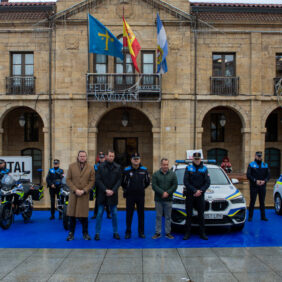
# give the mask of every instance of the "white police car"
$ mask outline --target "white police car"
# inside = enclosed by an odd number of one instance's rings
[[[274,204],[275,212],[280,215],[282,214],[282,182],[282,173],[274,186],[274,190],[273,194],[274,200]]]
[[[232,227],[233,230],[242,230],[246,220],[246,202],[244,197],[238,189],[233,184],[240,182],[236,179],[232,179],[232,183],[224,171],[219,166],[211,164],[209,164],[216,161],[204,161],[204,163],[207,167],[211,182],[210,186],[205,193],[205,226],[221,226]],[[186,166],[191,163],[191,160],[184,160],[182,161],[176,161],[176,165],[174,165],[172,169],[176,173],[178,181],[178,187],[173,196],[172,217],[172,227],[185,225],[186,217],[185,202],[185,198],[183,195],[183,179]],[[197,225],[197,211],[193,209],[192,226]]]

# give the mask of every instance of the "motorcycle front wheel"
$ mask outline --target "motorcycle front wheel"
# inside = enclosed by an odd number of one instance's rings
[[[70,222],[70,218],[71,217],[67,216],[67,205],[64,205],[63,212],[63,225],[65,230],[69,230]]]
[[[0,226],[3,228],[1,229],[7,230],[11,225],[13,221],[13,212],[11,208],[11,204],[9,203],[7,203],[3,205],[1,203],[0,208]]]

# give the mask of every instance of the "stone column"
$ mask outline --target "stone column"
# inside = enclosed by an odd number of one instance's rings
[[[2,128],[0,128],[0,156],[4,155],[3,154],[3,141],[4,129]]]
[[[94,164],[96,159],[97,153],[97,142],[98,132],[98,128],[94,127],[96,128],[89,128],[88,131],[88,159],[89,163]]]
[[[43,127],[42,132],[43,130],[44,138],[44,148],[43,155],[42,170],[43,168],[42,177],[42,182],[44,186],[44,198],[40,202],[36,203],[35,202],[36,206],[44,207],[48,207],[49,209],[50,204],[50,200],[49,193],[48,189],[46,185],[46,177],[48,172],[49,166],[50,145],[49,142],[49,128],[47,127]]]
[[[197,127],[196,130],[196,149],[202,149],[203,145],[202,144],[202,139],[204,128],[202,127]],[[204,157],[207,158],[207,156]]]
[[[153,138],[153,171],[157,171],[155,170],[159,169],[161,155],[160,157],[160,140],[161,136],[160,132],[161,132],[160,128],[152,128]]]
[[[241,129],[242,137],[242,150],[241,154],[242,160],[242,170],[244,170],[240,172],[246,172],[249,163],[252,159],[252,155],[251,140],[251,129],[249,128],[243,128]]]

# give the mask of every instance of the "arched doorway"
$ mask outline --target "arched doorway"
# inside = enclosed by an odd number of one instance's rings
[[[27,107],[18,107],[8,112],[3,121],[3,146],[2,151],[4,156],[31,156],[32,158],[33,169],[32,174],[34,182],[39,182],[41,174],[37,170],[37,168],[43,168],[43,163],[42,157],[44,150],[44,145],[43,122],[41,118],[37,112]]]
[[[152,172],[153,166],[153,148],[152,125],[147,116],[137,109],[126,107],[122,107],[120,108],[114,109],[107,113],[100,121],[98,125],[98,130],[97,151],[106,151],[109,149],[114,149],[116,153],[116,161],[123,167],[129,165],[130,161],[130,155],[136,151],[138,151],[142,158],[142,163],[148,168],[149,172]]]
[[[240,117],[237,112],[236,112],[230,108],[219,106],[221,107],[216,107],[210,110],[205,116],[202,123],[203,130],[202,141],[202,146],[204,157],[216,159],[218,164],[220,164],[224,156],[228,156],[230,160],[234,172],[243,172],[243,162],[244,160],[242,148],[243,148],[242,144],[243,140],[241,131],[242,127],[242,122]]]
[[[282,138],[282,109],[279,107],[270,113],[266,120],[265,125],[266,130],[265,139],[265,162],[267,162],[270,168],[270,172],[271,178],[275,178],[279,177],[280,173],[281,163]]]

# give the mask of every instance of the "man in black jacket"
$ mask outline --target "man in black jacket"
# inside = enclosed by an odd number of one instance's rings
[[[139,153],[134,153],[131,157],[131,161],[132,165],[125,168],[123,174],[122,181],[122,185],[124,193],[124,197],[126,198],[126,230],[125,239],[129,239],[131,236],[131,227],[134,211],[135,203],[137,207],[138,219],[138,232],[140,238],[145,238],[144,231],[144,211],[145,193],[145,189],[150,185],[150,180],[147,168],[141,165],[141,161]]]
[[[248,221],[252,221],[253,213],[256,200],[257,194],[259,194],[260,209],[261,215],[261,220],[268,221],[268,220],[265,215],[265,206],[264,201],[265,203],[266,188],[266,184],[269,180],[270,176],[270,172],[267,163],[262,162],[262,153],[263,152],[259,151],[255,153],[255,160],[249,164],[247,171],[247,178],[249,179],[250,185],[250,197],[249,214]]]
[[[98,189],[97,199],[98,207],[98,212],[96,220],[96,231],[95,240],[100,240],[100,234],[105,203],[108,202],[112,216],[113,233],[113,237],[118,240],[120,239],[118,232],[117,212],[118,196],[118,190],[121,183],[121,169],[119,165],[114,162],[115,154],[113,150],[108,150],[107,160],[99,166],[96,177],[96,189]]]
[[[186,211],[187,215],[186,220],[186,231],[183,240],[187,240],[190,238],[192,215],[193,217],[193,208],[196,208],[198,212],[198,218],[200,230],[200,238],[204,240],[209,240],[205,233],[204,226],[204,214],[205,200],[204,195],[206,191],[210,185],[210,179],[207,168],[203,164],[201,160],[201,153],[195,152],[193,155],[193,162],[191,165],[187,166],[185,171],[184,178],[184,185],[186,189],[184,187],[184,196],[186,196]]]
[[[63,177],[64,171],[58,166],[60,166],[60,162],[58,159],[54,159],[54,167],[50,169],[46,178],[47,185],[49,188],[50,197],[51,203],[51,213],[50,220],[52,220],[56,217],[54,217],[55,211],[55,196],[57,195],[58,198],[60,190],[61,185],[61,181]],[[62,215],[60,212],[59,217],[61,220]]]

